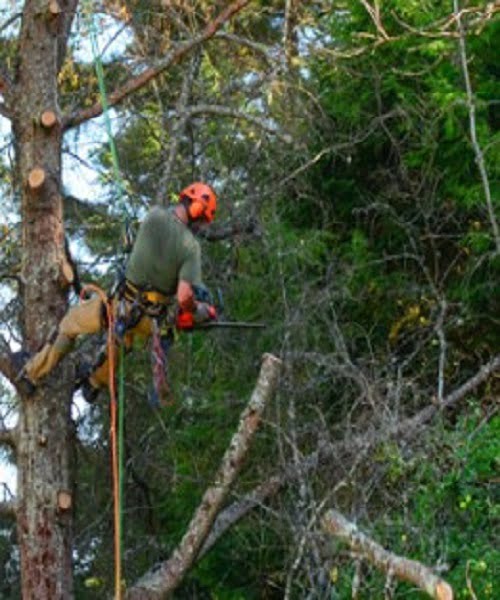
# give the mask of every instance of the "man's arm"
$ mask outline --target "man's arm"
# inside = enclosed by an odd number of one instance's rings
[[[182,311],[189,312],[193,312],[195,309],[195,301],[193,288],[191,283],[185,280],[180,280],[178,284],[177,291],[177,300],[179,307]]]
[[[176,324],[179,329],[191,329],[194,324],[216,319],[217,315],[215,307],[206,302],[197,301],[195,295],[192,284],[185,280],[180,280],[177,289],[177,299],[180,311],[178,315]]]

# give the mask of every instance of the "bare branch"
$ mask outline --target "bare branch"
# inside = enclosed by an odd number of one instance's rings
[[[378,0],[374,0],[373,6],[369,4],[368,0],[360,0],[361,3],[367,11],[375,26],[379,37],[385,41],[389,41],[390,37],[387,33],[382,23],[380,12],[380,8]]]
[[[228,223],[219,225],[213,225],[208,229],[199,233],[199,236],[209,241],[218,241],[235,238],[235,237],[244,235],[258,237],[262,235],[261,229],[256,221],[252,219],[249,219],[245,221],[234,220]]]
[[[170,137],[171,141],[168,153],[168,157],[162,175],[158,184],[158,189],[156,197],[156,204],[168,205],[168,197],[164,194],[164,189],[169,181],[174,167],[182,134],[185,130],[190,117],[190,115],[185,109],[189,101],[195,79],[198,73],[201,62],[201,55],[198,51],[192,58],[191,63],[184,76],[181,92],[178,99],[176,109],[177,117],[172,128]]]
[[[332,509],[325,514],[322,520],[323,528],[329,533],[347,543],[356,553],[360,554],[372,564],[384,572],[401,580],[410,582],[426,592],[429,596],[437,600],[453,600],[453,591],[449,584],[433,573],[431,569],[419,562],[391,553],[358,529],[356,525],[348,520],[340,513]]]
[[[440,300],[440,312],[436,323],[435,330],[438,337],[440,350],[439,354],[438,373],[438,390],[437,397],[440,404],[443,402],[444,387],[445,381],[445,371],[447,352],[447,343],[444,331],[444,325],[447,308],[446,300],[444,298]]]
[[[8,108],[5,103],[1,102],[0,103],[0,115],[1,115],[6,118],[10,119],[11,118],[11,114],[9,109]]]
[[[0,425],[0,446],[5,445],[15,449],[16,446],[17,430],[16,428],[6,428]]]
[[[290,135],[281,133],[276,125],[268,118],[263,118],[235,109],[221,105],[198,104],[190,107],[186,107],[180,116],[189,118],[197,114],[213,114],[218,116],[229,117],[244,120],[260,128],[269,133],[278,137],[283,141],[288,144],[292,143],[293,139]]]
[[[500,230],[497,222],[491,194],[491,189],[484,159],[484,155],[477,136],[476,115],[475,99],[469,74],[464,28],[462,22],[458,4],[458,0],[453,0],[454,14],[459,34],[459,45],[461,66],[465,84],[471,141],[474,151],[476,162],[479,170],[484,192],[488,213],[491,226],[497,254],[500,254]]]
[[[7,95],[11,87],[11,82],[10,77],[4,67],[0,67],[0,94]],[[8,116],[8,110],[5,104],[2,104],[3,108],[2,113],[4,116]]]
[[[16,514],[16,503],[13,501],[8,501],[4,502],[0,502],[0,516],[5,517],[14,518]]]
[[[246,38],[232,34],[224,32],[218,32],[215,36],[215,38],[229,41],[236,44],[240,45],[245,46],[262,55],[265,60],[270,63],[276,63],[276,61],[270,53],[268,47],[263,44],[257,43]]]
[[[279,359],[267,353],[264,358],[258,380],[249,402],[241,417],[238,430],[234,435],[221,463],[213,485],[207,489],[185,535],[169,560],[160,564],[158,568],[147,573],[126,593],[126,600],[150,600],[162,598],[175,590],[194,563],[226,496],[240,469],[248,451],[254,434],[260,422],[265,406],[272,396],[277,386],[281,363]]]
[[[295,29],[297,22],[297,10],[298,6],[296,0],[285,0],[285,10],[283,32],[283,43],[287,65],[290,65],[294,56],[296,53],[296,36]]]
[[[2,335],[0,335],[0,373],[6,377],[9,381],[13,382],[17,374],[14,369],[10,357],[11,351],[8,343]]]
[[[436,415],[443,408],[450,408],[483,383],[495,372],[500,368],[500,355],[493,358],[472,377],[462,385],[444,398],[440,406],[432,404],[422,410],[412,417],[403,420],[391,427],[386,427],[337,442],[322,445],[315,451],[304,458],[300,465],[300,470],[302,474],[314,471],[318,466],[320,461],[332,456],[338,457],[343,453],[357,455],[361,451],[366,451],[385,440],[393,438],[402,438],[409,439]],[[226,508],[219,514],[200,554],[204,554],[234,525],[253,509],[262,505],[269,498],[278,493],[283,486],[297,478],[298,472],[296,466],[292,465],[272,477],[249,493]],[[314,355],[317,361],[321,358],[328,364],[328,357],[320,355]]]
[[[241,499],[233,503],[219,514],[199,554],[199,558],[205,555],[228,530],[249,512],[258,506],[261,506],[268,497],[272,497],[278,492],[285,482],[283,476],[278,475],[270,478],[267,482],[262,484]]]
[[[496,2],[488,2],[486,5],[485,10],[480,6],[464,8],[458,11],[458,6],[454,7],[454,11],[452,15],[448,17],[440,27],[441,30],[444,31],[452,27],[456,24],[458,24],[462,17],[475,13],[479,15],[475,24],[479,23],[479,24],[483,25],[492,18],[494,14],[500,11],[500,5]]]
[[[236,0],[228,6],[211,22],[205,28],[201,33],[190,40],[175,46],[156,66],[148,68],[139,75],[131,79],[125,84],[110,94],[108,98],[108,105],[113,107],[132,93],[143,87],[154,78],[171,66],[179,61],[194,48],[213,37],[220,28],[236,14],[249,4],[251,0]],[[67,116],[63,120],[63,129],[69,129],[98,116],[104,111],[101,101],[88,108]]]
[[[1,494],[2,498],[3,498],[0,502],[0,516],[12,518],[15,517],[17,506],[16,500],[14,495],[7,484],[4,482],[0,482]]]
[[[22,13],[18,12],[13,15],[5,22],[0,25],[0,32],[2,32],[3,31],[9,27],[19,19],[22,17]]]

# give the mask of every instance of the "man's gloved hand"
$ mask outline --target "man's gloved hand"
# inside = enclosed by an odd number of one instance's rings
[[[201,302],[197,302],[194,312],[191,312],[180,310],[177,315],[176,320],[176,329],[189,330],[193,328],[195,324],[217,319],[217,313],[215,307],[207,303]]]
[[[194,323],[200,323],[211,320],[217,320],[217,313],[215,307],[205,302],[197,302],[196,305],[194,315]]]
[[[179,310],[176,317],[176,321],[175,325],[177,329],[182,330],[189,330],[193,328],[194,322],[194,317],[192,312],[185,311]]]

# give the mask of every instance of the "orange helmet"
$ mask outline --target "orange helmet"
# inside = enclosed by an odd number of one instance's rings
[[[189,215],[192,220],[196,220],[203,218],[206,222],[211,223],[215,215],[217,203],[217,198],[215,193],[211,187],[204,183],[200,182],[194,182],[181,191],[179,195],[181,201],[188,198],[189,202],[187,209]]]

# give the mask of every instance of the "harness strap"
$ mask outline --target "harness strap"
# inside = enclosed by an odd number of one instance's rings
[[[123,293],[124,297],[129,300],[135,300],[139,298],[145,302],[149,303],[166,304],[171,303],[172,299],[171,297],[153,288],[146,288],[138,286],[131,282],[130,280],[126,279],[124,284]]]
[[[168,307],[173,303],[174,299],[155,289],[142,288],[134,284],[126,279],[119,292],[120,296],[129,302],[140,307],[141,310],[147,315],[154,318],[162,317],[166,315]]]
[[[172,391],[169,384],[167,369],[167,354],[172,341],[172,334],[162,335],[160,324],[157,319],[153,319],[153,329],[151,355],[152,360],[153,382],[153,389],[150,395],[150,401],[153,406],[170,406],[173,402],[173,398]]]

